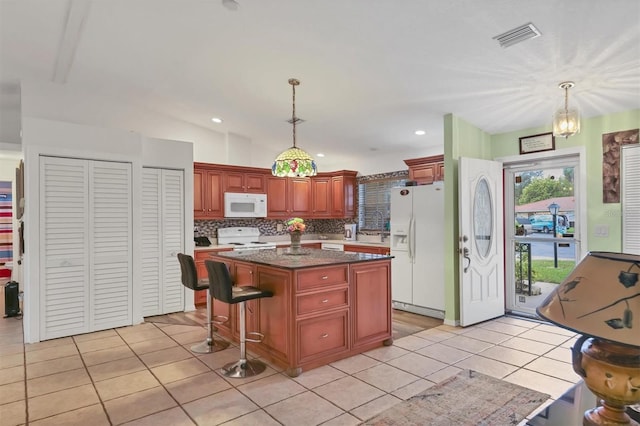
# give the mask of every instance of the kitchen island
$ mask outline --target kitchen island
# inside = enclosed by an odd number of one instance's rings
[[[257,250],[246,252],[230,251],[211,254],[211,259],[223,262],[228,266],[236,286],[251,285],[273,292],[273,297],[255,300],[247,302],[247,331],[258,331],[265,335],[262,343],[248,343],[248,349],[278,366],[285,368],[288,375],[295,378],[303,371],[330,363],[384,345],[392,345],[391,296],[391,256],[365,253],[339,252],[304,248],[294,254],[287,247],[273,250]],[[235,305],[228,305],[214,299],[213,308],[214,314],[229,317],[229,321],[217,326],[219,334],[237,341],[239,337],[237,310]]]

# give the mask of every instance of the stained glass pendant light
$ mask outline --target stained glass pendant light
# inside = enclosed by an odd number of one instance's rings
[[[559,88],[565,90],[564,103],[564,108],[561,108],[555,113],[553,121],[553,135],[566,138],[580,132],[580,119],[578,111],[576,108],[569,109],[568,104],[568,89],[572,88],[576,85],[570,81],[560,83]]]
[[[315,176],[317,173],[317,168],[314,160],[308,153],[296,146],[296,123],[303,121],[296,116],[295,111],[295,87],[300,84],[300,81],[294,78],[287,80],[292,87],[293,93],[293,108],[292,119],[288,122],[292,123],[293,129],[293,146],[278,155],[272,166],[272,175],[280,177],[300,177]]]

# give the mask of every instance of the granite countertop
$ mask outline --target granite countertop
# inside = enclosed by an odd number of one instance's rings
[[[354,263],[390,259],[394,256],[363,253],[332,251],[307,248],[303,248],[297,253],[292,253],[289,248],[278,248],[273,250],[233,251],[228,251],[217,253],[218,256],[225,257],[235,260],[289,269],[298,269],[319,266],[333,265],[349,263]]]
[[[360,245],[366,247],[390,247],[389,241],[385,241],[384,243],[365,241],[355,241],[339,239],[302,239],[301,244],[325,243],[351,245]],[[223,245],[213,244],[209,246],[195,246],[195,251],[205,250],[228,249],[232,249],[237,246],[229,245]],[[286,239],[275,241],[262,240],[264,241],[273,242],[278,246],[286,246],[290,245],[290,241],[288,237]]]

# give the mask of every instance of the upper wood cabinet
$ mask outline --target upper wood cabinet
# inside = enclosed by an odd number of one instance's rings
[[[216,170],[212,170],[198,163],[194,163],[194,219],[205,219],[224,218],[223,181],[223,172]]]
[[[335,172],[331,179],[332,205],[332,210],[331,217],[338,218],[350,218],[355,216],[355,206],[356,176],[357,172],[342,170],[344,171]]]
[[[409,169],[409,180],[415,181],[419,184],[430,184],[436,181],[444,180],[444,155],[437,155],[435,156],[425,157],[413,159],[405,160],[404,161],[407,165]]]
[[[305,216],[309,217],[311,213],[311,182],[310,178],[283,178],[271,176],[266,176],[267,198],[267,217],[272,218],[279,218],[293,216]]]
[[[269,169],[204,163],[194,163],[194,219],[213,219],[224,218],[224,192],[249,193],[267,193],[267,218],[287,218],[293,216],[299,216],[307,218],[351,218],[355,216],[356,206],[356,172],[346,170],[322,173],[310,178],[284,178],[272,176]]]
[[[224,179],[224,192],[249,193],[266,193],[265,179],[266,173],[261,171],[246,172],[240,171],[226,171]]]
[[[327,176],[315,176],[311,178],[311,185],[312,209],[311,213],[314,218],[327,218],[331,217],[332,211],[332,198],[331,185],[332,187],[331,177]]]

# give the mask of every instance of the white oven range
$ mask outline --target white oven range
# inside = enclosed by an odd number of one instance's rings
[[[260,233],[259,228],[253,227],[230,227],[228,228],[219,228],[217,231],[219,245],[230,245],[234,246],[234,251],[244,251],[270,249],[275,249],[277,245],[273,242],[269,242],[259,241]]]

